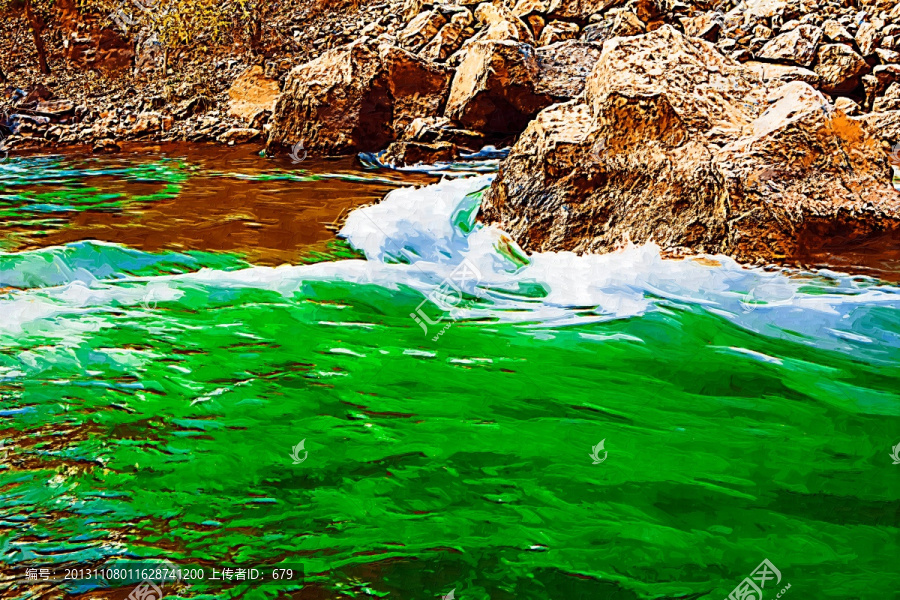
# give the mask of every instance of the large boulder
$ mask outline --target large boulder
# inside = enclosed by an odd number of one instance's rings
[[[536,92],[540,71],[540,67],[534,48],[528,44],[512,41],[479,41],[468,45],[463,58],[455,74],[446,108],[445,116],[463,124],[466,128],[500,134],[514,134],[520,132],[534,116],[553,101],[550,95]]]
[[[583,98],[548,107],[529,125],[503,164],[483,204],[483,219],[505,229],[528,251],[606,252],[628,242],[654,242],[670,252],[724,253],[745,261],[801,263],[813,250],[863,242],[889,232],[900,232],[900,195],[890,186],[890,171],[879,142],[857,122],[831,107],[821,94],[800,80],[783,85],[763,82],[751,71],[718,53],[710,43],[685,37],[667,25],[645,35],[608,41],[587,83]]]
[[[453,72],[449,67],[432,63],[399,48],[385,45],[377,47],[365,37],[349,45],[326,52],[317,59],[294,68],[289,75],[273,116],[273,125],[268,144],[270,150],[280,150],[302,141],[309,152],[323,154],[341,154],[382,149],[414,118],[440,115],[443,110]]]
[[[582,93],[586,78],[601,54],[602,46],[596,43],[570,40],[535,49],[529,45],[512,41],[486,41],[473,43],[468,46],[454,78],[445,116],[462,124],[467,128],[501,136],[519,133],[540,110],[555,102],[568,100]]]

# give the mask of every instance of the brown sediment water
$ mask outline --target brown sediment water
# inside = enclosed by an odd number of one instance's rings
[[[260,155],[260,147],[251,145],[230,147],[196,144],[124,145],[122,154],[83,157],[77,149],[60,153],[76,167],[112,169],[130,168],[164,159],[184,162],[189,174],[171,197],[127,203],[115,210],[89,209],[55,214],[66,221],[64,228],[17,227],[17,243],[6,250],[20,251],[90,239],[101,240],[150,252],[195,250],[241,254],[252,263],[262,265],[293,263],[334,239],[337,227],[355,207],[381,200],[390,190],[403,185],[423,185],[437,181],[433,176],[386,171],[363,171],[356,157],[308,158],[294,165],[289,157],[268,158]],[[130,197],[159,193],[160,182],[124,180],[119,176],[100,174],[83,183],[95,194],[126,194]],[[50,180],[28,187],[33,193],[54,193],[73,184]],[[297,177],[283,180],[284,175]]]

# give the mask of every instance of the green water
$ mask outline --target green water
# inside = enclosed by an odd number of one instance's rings
[[[424,294],[399,276],[390,284],[344,276],[360,256],[345,242],[332,242],[314,267],[251,268],[245,256],[199,249],[153,252],[88,241],[0,254],[0,310],[0,434],[8,453],[0,472],[0,557],[4,597],[62,597],[103,587],[96,581],[43,584],[23,580],[26,567],[93,567],[115,559],[167,559],[178,566],[226,567],[302,566],[304,580],[261,584],[199,580],[165,586],[169,598],[439,598],[452,590],[463,600],[724,598],[766,558],[780,570],[782,581],[765,587],[766,600],[790,583],[785,598],[886,599],[900,597],[900,465],[892,464],[891,448],[900,442],[900,298],[894,287],[868,280],[849,285],[809,274],[798,303],[778,319],[763,310],[729,312],[718,302],[724,283],[709,286],[709,297],[656,300],[657,288],[638,290],[653,309],[568,322],[544,318],[549,284],[536,280],[523,298],[540,309],[524,319],[507,319],[500,311],[454,320],[436,342],[411,319]],[[196,174],[153,167],[153,179],[177,200],[179,180]],[[29,182],[19,181],[2,193],[30,199]],[[819,296],[844,298],[825,311],[810,308]],[[565,308],[576,316],[597,309],[593,300]],[[65,228],[78,212],[66,209],[52,225]],[[590,454],[602,439],[608,456],[596,465]],[[5,209],[13,221],[33,218],[18,207]],[[97,197],[84,193],[84,211],[97,210]],[[140,211],[158,198],[128,198]],[[294,464],[292,449],[303,440],[302,462]],[[133,174],[152,170],[138,163]]]

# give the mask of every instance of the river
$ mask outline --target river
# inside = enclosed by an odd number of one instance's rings
[[[900,467],[890,456],[900,441],[900,291],[896,261],[874,274],[836,266],[808,271],[748,268],[724,257],[667,259],[651,244],[597,257],[554,252],[527,256],[501,231],[477,223],[478,204],[493,175],[456,169],[450,177],[361,168],[355,160],[272,160],[244,148],[140,147],[116,156],[12,156],[0,165],[0,594],[8,598],[124,598],[149,575],[139,569],[115,580],[94,575],[101,567],[169,563],[203,575],[156,583],[168,598],[359,598],[487,600],[725,598],[765,560],[777,569],[778,579],[762,579],[766,598],[832,598],[895,599],[900,585]],[[225,569],[261,569],[266,582],[210,576]]]

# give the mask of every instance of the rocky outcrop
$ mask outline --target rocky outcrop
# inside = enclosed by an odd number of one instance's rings
[[[542,52],[567,42],[602,44],[614,38],[640,36],[666,25],[715,44],[719,52],[754,69],[770,85],[795,81],[808,83],[857,116],[897,110],[887,90],[900,79],[900,5],[890,0],[841,1],[807,0],[543,0],[389,0],[385,2],[356,2],[349,13],[342,4],[314,2],[311,20],[303,16],[310,3],[279,4],[265,26],[282,34],[266,37],[253,55],[266,57],[265,66],[255,68],[263,95],[277,93],[273,82],[292,81],[290,70],[338,51],[364,36],[375,55],[380,45],[402,48],[431,66],[420,73],[428,82],[436,62],[452,70],[466,59],[469,48],[490,41],[526,44],[534,51],[540,69],[532,87],[508,92],[509,97],[547,97],[554,103],[579,94],[594,51],[570,57]],[[159,41],[140,32],[133,40],[77,10],[72,0],[60,0],[72,23],[51,36],[63,46],[57,54],[86,70],[129,72],[137,81],[119,81],[108,90],[98,90],[90,77],[74,80],[63,69],[45,82],[60,99],[69,100],[77,112],[48,122],[20,120],[24,126],[13,131],[7,143],[56,143],[93,142],[106,137],[130,136],[139,113],[151,111],[175,120],[173,127],[143,131],[141,140],[222,140],[229,129],[265,129],[272,112],[266,100],[255,101],[253,89],[240,90],[248,73],[247,54],[239,48],[190,57],[178,52],[167,55],[167,77],[163,77]],[[336,104],[351,107],[345,120],[358,120],[366,135],[348,137],[386,144],[397,137],[413,118],[444,115],[443,108],[434,113],[434,87],[426,90],[426,102],[407,96],[406,106],[388,97],[389,110],[383,110],[377,97],[379,86],[390,81],[379,76],[378,84],[367,88],[365,68],[358,64],[362,76],[360,113],[355,113],[352,84],[341,84],[349,93]],[[0,97],[0,112],[28,114],[33,107],[16,96],[10,103]],[[331,128],[338,114],[320,107],[303,119],[324,119]],[[479,131],[494,138],[519,134],[528,120],[515,114],[516,132]],[[38,82],[15,74],[9,84],[26,90]],[[327,143],[328,152],[352,152],[359,144]],[[2,29],[0,47],[16,60],[6,41],[14,41]],[[246,97],[248,106],[240,109],[235,94]],[[453,122],[454,129],[469,129],[475,125]],[[326,74],[321,85],[332,86],[327,80],[341,77]],[[587,46],[566,46],[575,53]],[[396,119],[395,106],[406,116]],[[409,88],[396,79],[394,87]],[[376,125],[378,114],[386,121]]]
[[[339,154],[383,148],[416,117],[440,115],[449,91],[453,69],[429,62],[399,48],[383,45],[377,47],[369,40],[364,38],[345,47],[327,52],[318,59],[295,68],[288,77],[283,94],[276,107],[268,147],[274,150],[291,146],[301,141],[310,153]]]
[[[654,242],[671,252],[725,253],[744,261],[797,263],[811,250],[859,243],[900,230],[900,196],[890,185],[890,172],[879,142],[859,123],[832,107],[824,96],[804,82],[763,82],[754,72],[719,54],[709,42],[688,39],[668,25],[642,36],[609,41],[587,82],[583,98],[545,108],[529,125],[505,161],[483,204],[483,220],[500,225],[529,251],[607,252],[627,242]]]

